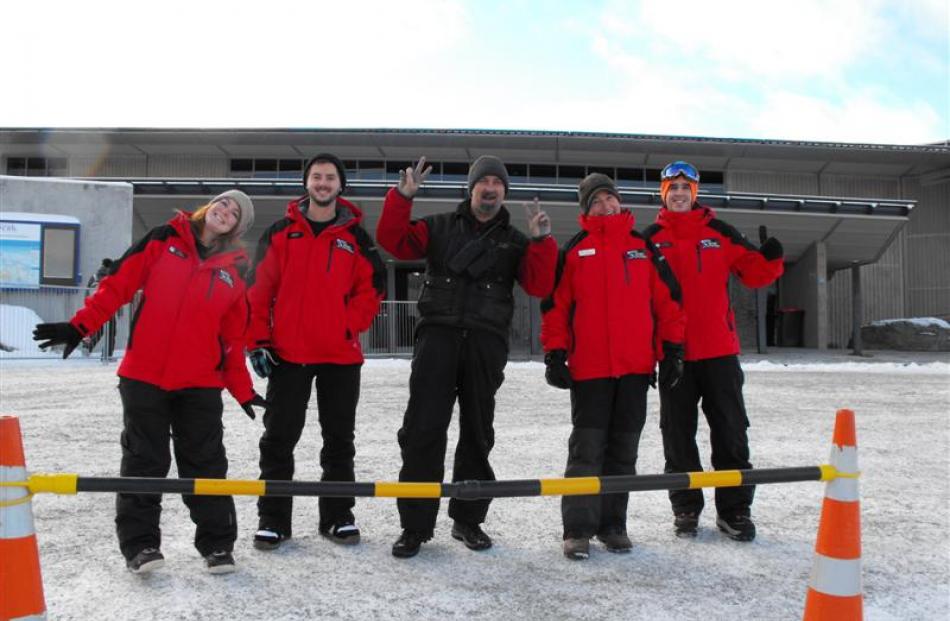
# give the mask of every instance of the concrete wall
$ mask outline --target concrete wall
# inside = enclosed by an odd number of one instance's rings
[[[131,184],[64,180],[45,178],[0,176],[0,212],[22,212],[44,214],[66,215],[78,218],[81,226],[80,239],[80,281],[83,285],[99,266],[103,257],[118,258],[131,244],[133,190]]]
[[[827,288],[826,250],[824,242],[817,242],[809,248],[795,265],[787,266],[781,283],[779,301],[781,307],[796,307],[804,310],[803,346],[807,348],[825,349],[828,343]]]

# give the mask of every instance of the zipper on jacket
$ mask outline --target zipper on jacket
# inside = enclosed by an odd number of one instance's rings
[[[210,278],[206,298],[210,300],[212,296],[215,278],[216,274],[216,270],[210,270]]]
[[[327,266],[326,271],[329,272],[331,271],[332,263],[332,259],[335,247],[335,242],[331,240],[329,246]]]
[[[127,350],[131,350],[136,327],[141,312],[144,306],[146,299],[143,293],[139,304],[135,311],[130,324],[130,331],[126,346]]]
[[[217,339],[219,347],[219,362],[215,369],[219,371],[223,370],[225,363],[225,358],[226,354],[225,349],[225,345],[221,336],[219,335]]]
[[[627,259],[625,254],[622,254],[622,259],[624,268],[625,282],[628,287],[631,283],[629,268],[629,260]]]
[[[696,249],[697,264],[698,272],[702,273],[702,255],[701,246],[700,242],[697,242]]]
[[[576,313],[576,302],[572,302],[568,314],[568,330],[571,344],[569,352],[573,354],[576,348],[576,337],[574,327],[574,321]]]
[[[344,293],[343,298],[343,307],[344,311],[343,316],[344,316],[345,340],[348,341],[352,340],[353,337],[349,328],[346,324],[346,311],[348,300],[348,295]]]

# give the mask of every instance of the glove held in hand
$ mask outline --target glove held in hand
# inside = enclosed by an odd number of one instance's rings
[[[266,378],[270,376],[273,371],[273,367],[279,364],[271,351],[266,348],[259,348],[249,352],[249,357],[253,368],[256,374],[262,378]]]
[[[566,350],[559,349],[548,352],[545,356],[545,363],[546,367],[545,376],[546,382],[553,387],[561,389],[569,389],[572,385],[572,379],[567,364],[567,354]]]

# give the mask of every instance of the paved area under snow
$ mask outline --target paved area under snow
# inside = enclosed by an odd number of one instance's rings
[[[241,536],[236,547],[237,574],[210,577],[192,546],[193,527],[179,498],[166,495],[163,520],[165,568],[147,579],[127,573],[113,534],[113,495],[39,496],[33,504],[50,619],[439,619],[443,618],[526,619],[800,619],[811,565],[823,485],[816,483],[759,486],[753,511],[760,533],[754,544],[732,543],[715,530],[710,490],[697,541],[674,538],[666,492],[639,493],[631,497],[628,527],[636,546],[632,554],[614,557],[596,545],[588,562],[572,562],[561,557],[559,500],[555,498],[500,499],[493,504],[485,527],[497,542],[493,550],[475,554],[450,538],[444,503],[435,539],[413,560],[395,560],[388,550],[400,532],[394,500],[358,499],[356,513],[365,541],[355,549],[336,546],[317,535],[314,497],[295,501],[295,539],[273,554],[253,550],[250,541],[256,522],[254,498],[236,498]],[[867,619],[946,619],[950,613],[950,451],[950,367],[946,355],[878,353],[867,359],[832,353],[778,351],[744,358],[754,464],[758,467],[814,465],[827,461],[836,408],[851,407],[857,415],[862,502],[865,610]],[[0,412],[20,417],[30,471],[77,472],[85,476],[116,476],[118,471],[121,416],[114,366],[82,360],[0,361]],[[568,394],[545,386],[541,363],[510,363],[498,400],[494,465],[499,479],[561,476],[569,431]],[[395,480],[400,465],[395,438],[407,397],[408,361],[374,360],[366,364],[357,427],[357,479]],[[260,421],[252,422],[228,399],[225,415],[231,478],[256,478]],[[651,391],[649,417],[640,448],[640,473],[663,471],[656,394]],[[298,479],[318,480],[319,432],[314,418],[297,450]]]

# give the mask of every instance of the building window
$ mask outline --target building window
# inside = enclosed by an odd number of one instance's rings
[[[511,181],[525,183],[528,179],[528,164],[512,164],[510,163],[505,165]]]
[[[16,176],[35,176],[39,177],[52,176],[66,176],[68,173],[68,158],[25,157],[8,157],[6,163],[6,174]]]
[[[448,181],[462,181],[467,180],[467,176],[469,167],[469,162],[443,162],[442,167],[442,172],[443,180]]]
[[[558,168],[558,183],[579,183],[585,175],[585,166],[560,165]]]
[[[529,180],[532,182],[544,182],[553,183],[556,181],[557,173],[557,165],[535,164],[530,164],[529,172],[530,170]]]

